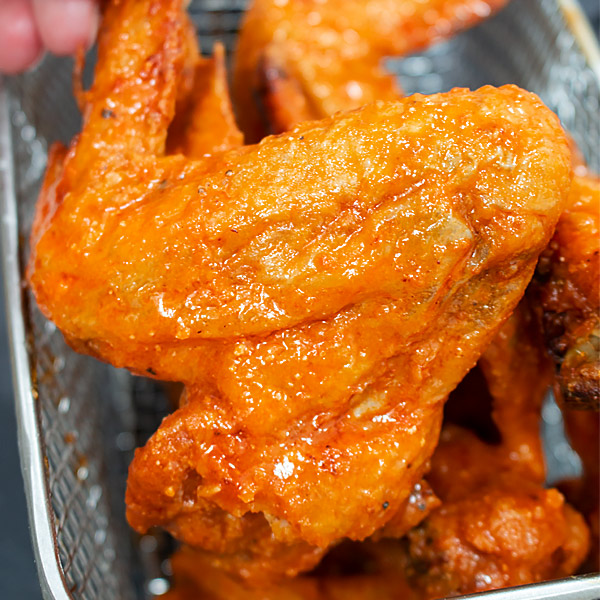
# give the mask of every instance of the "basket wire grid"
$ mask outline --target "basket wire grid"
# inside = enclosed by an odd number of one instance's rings
[[[168,590],[170,540],[166,535],[135,536],[125,524],[123,500],[126,472],[134,447],[143,444],[170,408],[160,384],[134,377],[71,351],[53,324],[42,318],[29,291],[22,286],[28,233],[50,143],[58,139],[67,143],[80,127],[79,113],[71,94],[72,60],[48,57],[31,73],[0,83],[0,191],[6,291],[11,329],[22,463],[41,585],[46,599],[139,599]],[[388,67],[397,73],[405,92],[431,93],[461,86],[476,88],[485,84],[515,83],[540,95],[572,134],[591,167],[600,172],[600,79],[586,60],[560,9],[561,2],[553,0],[516,0],[494,18],[422,54],[388,61]],[[217,39],[231,52],[246,0],[195,0],[188,9],[196,25],[203,52],[210,53]],[[551,482],[578,472],[578,460],[561,434],[560,413],[551,401],[544,408],[545,434]],[[600,577],[485,594],[485,598],[600,598]],[[92,58],[83,77],[90,81]]]

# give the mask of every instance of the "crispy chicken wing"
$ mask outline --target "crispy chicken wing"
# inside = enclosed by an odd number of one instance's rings
[[[290,323],[285,312],[267,318],[280,321],[269,335],[230,342],[219,340],[201,387],[188,387],[188,404],[166,419],[158,433],[136,457],[130,472],[128,497],[130,522],[141,530],[160,523],[190,544],[211,547],[214,523],[230,514],[263,513],[276,539],[294,543],[299,539],[323,548],[343,537],[364,538],[391,520],[422,473],[435,444],[442,400],[476,359],[481,348],[521,294],[533,266],[535,253],[544,245],[552,218],[544,220],[535,251],[527,250],[533,235],[519,236],[518,206],[507,210],[484,209],[484,222],[466,227],[460,235],[443,222],[459,208],[445,203],[458,200],[462,214],[476,214],[481,206],[473,197],[506,198],[506,192],[490,190],[502,180],[512,188],[516,178],[486,177],[481,166],[471,173],[472,185],[461,182],[453,192],[439,190],[448,172],[438,180],[432,170],[416,187],[383,193],[398,203],[392,208],[381,204],[372,212],[378,225],[362,224],[360,203],[336,216],[311,242],[310,261],[281,246],[286,237],[294,239],[316,207],[315,203],[291,233],[278,233],[275,259],[287,253],[292,264],[301,264],[304,278],[313,271],[327,293],[332,313],[338,292],[330,277],[331,270],[346,272],[345,307],[331,316],[306,314],[304,323]],[[431,102],[439,102],[433,113],[454,112],[453,102],[474,97],[465,91],[434,98],[413,98],[400,105],[366,109],[328,123],[370,120],[369,138],[376,130],[375,111],[385,111],[387,149],[396,106],[411,107],[401,113],[419,115],[404,131],[419,134],[415,150],[424,144],[429,166],[436,143],[427,144],[427,132],[442,127],[424,127]],[[267,140],[259,148],[266,157],[269,145],[311,140],[316,125],[309,125],[286,137]],[[338,166],[352,143],[336,144]],[[505,90],[494,112],[506,110]],[[454,146],[463,150],[474,145],[464,138]],[[356,277],[370,284],[357,290],[352,284]],[[420,241],[414,231],[437,233]],[[366,495],[351,496],[351,489],[370,490]],[[472,113],[473,108],[457,107],[456,114]],[[280,295],[280,312],[290,298]],[[348,138],[358,140],[361,130],[357,128]],[[456,168],[435,160],[436,168]],[[486,123],[486,134],[500,130]],[[430,224],[415,225],[426,214]],[[486,90],[478,94],[494,96],[497,92]],[[219,518],[215,505],[226,511]],[[387,255],[396,265],[386,267]],[[369,277],[370,263],[378,266]],[[282,279],[276,293],[287,285]],[[351,175],[346,162],[344,177]],[[397,484],[390,490],[387,480]],[[511,135],[523,135],[520,128]]]
[[[187,383],[184,405],[166,420],[131,465],[127,496],[129,521],[139,532],[160,524],[189,544],[224,554],[272,555],[289,551],[303,570],[342,538],[362,539],[391,523],[401,531],[399,516],[426,467],[438,437],[443,401],[471,366],[518,301],[562,211],[570,183],[569,150],[558,121],[535,97],[514,87],[485,88],[373,105],[349,114],[298,127],[292,134],[265,139],[261,144],[212,154],[201,160],[165,155],[167,134],[188,68],[187,20],[180,1],[128,0],[108,4],[100,39],[96,78],[88,95],[83,130],[46,189],[52,191],[37,216],[28,277],[41,309],[57,324],[74,347],[136,372]]]
[[[285,132],[301,121],[323,118],[339,111],[352,109],[377,100],[395,100],[400,92],[393,77],[385,72],[381,62],[386,55],[402,55],[419,50],[437,40],[448,37],[457,31],[476,23],[504,5],[508,0],[403,0],[286,0],[254,0],[245,15],[238,42],[234,75],[234,97],[243,131],[250,141],[257,141],[266,133]]]
[[[377,543],[348,544],[337,550],[338,556],[328,556],[328,569],[333,572],[306,575],[273,583],[269,581],[264,587],[250,588],[201,559],[189,548],[183,548],[174,555],[172,562],[175,587],[165,596],[165,600],[425,600],[422,595],[409,585],[403,573],[407,555],[397,542],[379,542]],[[338,569],[342,570],[358,566],[358,573],[335,573]]]
[[[225,51],[222,44],[216,43],[214,49],[214,55],[210,58],[197,57],[194,64],[194,72],[190,90],[177,105],[174,119],[170,126],[167,141],[167,153],[172,154],[180,153],[192,158],[201,158],[209,154],[238,147],[243,144],[243,137],[236,125],[229,95],[225,62]]]
[[[496,444],[485,443],[465,428],[447,424],[433,458],[433,468],[429,476],[444,501],[440,509],[438,500],[430,507],[434,510],[419,527],[409,532],[407,539],[345,543],[330,552],[314,573],[275,583],[268,579],[256,588],[249,588],[227,574],[207,556],[185,547],[173,559],[175,587],[169,599],[192,600],[254,598],[270,600],[326,600],[346,598],[391,600],[406,599],[424,600],[533,582],[575,572],[588,549],[588,532],[580,516],[565,503],[557,490],[543,490],[543,460],[538,450],[541,401],[549,382],[549,377],[543,377],[545,358],[537,341],[537,331],[526,302],[522,301],[517,310],[496,336],[481,360],[492,398],[493,419],[502,437]],[[457,391],[461,401],[472,406],[481,400],[466,381]],[[433,497],[426,492],[413,503],[415,507]],[[513,432],[515,413],[524,417]],[[518,451],[518,439],[526,449]]]
[[[427,478],[443,504],[408,534],[408,580],[428,598],[462,594],[539,581],[574,573],[584,559],[589,549],[589,534],[582,517],[567,504],[557,490],[542,488],[545,475],[540,436],[540,414],[543,397],[550,384],[550,371],[540,343],[534,318],[524,298],[478,362],[492,399],[492,418],[501,437],[494,443],[487,443],[465,428],[446,423]],[[472,405],[479,397],[464,398]]]
[[[582,517],[564,502],[563,498],[557,490],[545,490],[523,478],[508,476],[503,480],[492,481],[488,486],[466,492],[462,498],[444,504],[418,527],[409,532],[409,555],[412,565],[406,573],[427,598],[436,598],[540,581],[573,573],[585,558],[589,545],[589,535]]]
[[[574,177],[568,208],[560,218],[555,234],[548,248],[542,255],[533,284],[533,291],[539,308],[547,346],[556,364],[557,372],[557,394],[567,406],[598,410],[600,406],[600,271],[599,263],[600,245],[600,178],[590,175]]]

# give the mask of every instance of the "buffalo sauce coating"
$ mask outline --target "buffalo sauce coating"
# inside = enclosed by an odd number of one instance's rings
[[[347,111],[378,100],[396,100],[400,92],[394,77],[384,70],[383,58],[409,54],[481,21],[506,4],[505,0],[363,0],[254,0],[246,12],[238,40],[235,60],[233,94],[241,126],[249,141],[257,141],[266,133],[276,133],[290,129],[301,121],[326,117],[340,111]]]
[[[483,442],[470,432],[450,424],[444,428],[432,462],[432,469],[428,478],[443,504],[408,534],[409,577],[427,599],[456,594],[466,594],[484,590],[529,583],[572,574],[582,562],[589,550],[590,538],[588,529],[581,515],[565,502],[563,496],[555,489],[544,489],[539,478],[531,476],[531,463],[525,455],[523,465],[510,451],[511,439],[508,444],[491,445]]]
[[[522,176],[501,177],[502,169],[513,173],[515,156],[484,141],[499,134],[497,126],[488,125],[469,142],[446,136],[443,150],[439,144],[443,126],[463,132],[462,120],[472,123],[472,94],[459,91],[433,99],[413,98],[402,103],[367,108],[322,124],[301,127],[288,135],[268,139],[256,148],[264,161],[272,144],[278,148],[279,168],[288,163],[282,148],[293,154],[293,165],[301,164],[300,144],[310,144],[317,130],[327,137],[335,128],[334,148],[326,167],[314,158],[302,181],[333,181],[340,191],[353,179],[352,160],[344,161],[355,141],[362,146],[360,161],[366,167],[367,189],[383,191],[379,201],[354,193],[353,207],[341,206],[324,222],[314,213],[331,210],[331,195],[304,202],[309,186],[280,199],[278,210],[291,200],[303,202],[303,210],[285,212],[294,225],[268,225],[258,238],[231,255],[230,264],[257,259],[253,277],[261,276],[262,296],[257,304],[245,303],[236,320],[223,316],[223,328],[245,337],[214,339],[219,350],[197,365],[205,378],[197,388],[190,384],[187,405],[164,422],[162,429],[134,461],[129,480],[129,519],[140,530],[160,522],[191,545],[209,546],[206,530],[190,532],[191,513],[206,514],[215,506],[240,517],[246,512],[263,513],[276,539],[325,547],[341,537],[363,538],[388,523],[422,473],[436,441],[442,399],[453,388],[518,299],[558,214],[539,218],[548,187],[535,194],[531,179],[522,190]],[[379,165],[394,147],[402,156],[390,170],[370,179],[371,165],[365,164],[365,139],[371,140],[378,125],[353,130],[343,145],[335,142],[340,135],[337,125],[357,119],[374,123],[375,111],[381,111],[384,142],[371,153],[371,164]],[[470,147],[493,154],[492,164],[482,157],[474,171],[464,165],[463,154]],[[181,495],[190,472],[201,475],[193,505]],[[210,323],[204,323],[199,348],[209,347]],[[513,93],[514,89],[480,91],[481,97]],[[407,144],[391,127],[397,117],[403,134],[410,138]],[[219,231],[225,247],[231,238],[223,225]],[[434,119],[436,125],[416,128],[416,115],[422,123]],[[534,220],[526,216],[528,203],[536,205]],[[511,146],[519,135],[503,128]],[[344,164],[344,171],[329,179],[328,173]],[[287,187],[295,190],[296,178],[286,177]],[[497,116],[500,106],[479,112]],[[466,95],[470,107],[457,108]],[[511,191],[495,187],[505,181]],[[229,221],[243,234],[239,221]],[[240,171],[231,167],[233,182]],[[400,180],[403,191],[391,188]],[[241,175],[248,189],[252,180]],[[388,480],[398,482],[390,492]],[[392,510],[380,509],[386,501]],[[233,210],[243,210],[243,200]],[[412,179],[421,170],[426,176]]]
[[[42,311],[55,321],[73,346],[135,372],[186,383],[186,404],[168,418],[131,465],[127,496],[129,521],[139,532],[160,524],[191,545],[221,552],[255,550],[265,538],[313,556],[343,538],[361,539],[394,521],[422,475],[437,441],[444,398],[460,381],[517,303],[562,210],[570,182],[569,151],[557,119],[533,96],[515,87],[485,88],[367,106],[247,147],[216,153],[202,160],[165,155],[165,143],[186,64],[186,19],[179,2],[126,1],[108,5],[100,40],[96,79],[88,95],[82,132],[69,149],[61,173],[53,173],[54,199],[38,217],[28,277]]]
[[[262,143],[192,162],[177,156],[149,160],[142,154],[134,164],[127,160],[96,183],[94,171],[108,168],[101,160],[92,165],[92,179],[65,193],[58,210],[36,246],[30,270],[39,303],[70,338],[113,345],[118,357],[122,344],[193,344],[248,335],[263,335],[311,321],[322,320],[378,296],[392,298],[396,311],[410,317],[412,330],[422,324],[419,318],[458,267],[468,268],[473,275],[499,261],[523,256],[538,241],[546,238],[568,184],[565,147],[554,117],[530,94],[510,87],[406,99],[402,102],[372,105],[352,113],[298,128],[290,134],[265,139]],[[162,378],[193,381],[195,375],[174,370],[160,373]]]
[[[557,395],[570,407],[598,410],[600,406],[600,266],[600,180],[596,175],[588,174],[574,177],[567,209],[560,218],[554,237],[541,257],[534,282],[534,291],[538,304],[547,346],[556,364],[557,370]]]

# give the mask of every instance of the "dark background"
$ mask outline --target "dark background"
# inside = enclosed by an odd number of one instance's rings
[[[1,277],[0,270],[0,598],[24,600],[39,600],[41,597],[27,522],[27,512],[22,480],[20,472],[11,381],[10,364]],[[599,33],[600,0],[580,0],[590,18],[597,37]]]

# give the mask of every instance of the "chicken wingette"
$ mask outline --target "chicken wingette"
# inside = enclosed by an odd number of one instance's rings
[[[322,118],[379,100],[396,100],[400,92],[395,77],[384,69],[384,57],[405,55],[422,49],[486,18],[506,4],[504,0],[253,0],[246,11],[238,40],[234,70],[233,94],[241,126],[249,141],[256,142],[265,134],[286,131],[302,121]]]

